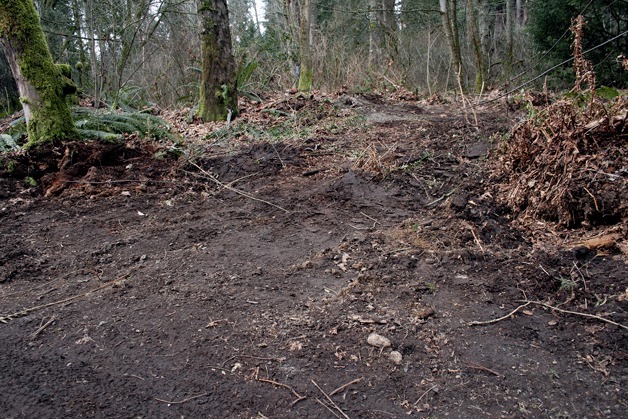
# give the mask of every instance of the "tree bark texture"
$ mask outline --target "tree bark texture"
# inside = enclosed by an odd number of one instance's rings
[[[457,16],[457,0],[439,0],[441,18],[442,24],[450,51],[452,65],[457,76],[461,80],[463,79],[462,72],[462,62],[458,27]]]
[[[476,11],[476,5],[474,0],[466,0],[467,24],[468,36],[472,50],[472,54],[474,59],[474,64],[476,73],[475,76],[475,92],[480,94],[484,87],[486,76],[486,67],[484,62],[482,42],[481,40]]]
[[[514,19],[514,0],[506,0],[505,5],[506,11],[505,9],[506,20],[505,25],[506,39],[504,63],[504,76],[507,83],[509,83],[512,75],[514,60]]]
[[[311,36],[312,2],[316,0],[301,0],[301,8],[300,31],[299,39],[300,49],[300,67],[298,89],[302,92],[308,92],[311,90],[313,82],[313,73],[311,47]]]
[[[198,12],[202,24],[201,33],[202,77],[200,87],[200,97],[198,111],[198,116],[205,121],[211,121],[226,120],[237,115],[238,111],[237,102],[237,93],[235,64],[233,55],[228,12],[226,0],[202,0],[199,5]]]
[[[284,0],[283,5],[284,5],[283,16],[285,20],[285,24],[289,36],[284,37],[283,41],[285,44],[284,48],[288,53],[288,59],[290,68],[296,80],[296,85],[298,85],[298,80],[300,77],[300,57],[297,53],[300,36],[300,0]]]
[[[78,74],[78,87],[83,90],[84,83],[85,65],[87,61],[86,53],[82,35],[76,39],[79,52],[79,63],[77,63],[76,67]],[[79,5],[78,0],[73,0],[72,6],[73,20],[75,26],[74,29],[75,33],[81,34],[85,32],[82,29],[81,14],[81,10]]]
[[[395,0],[383,0],[382,5],[382,20],[384,39],[385,47],[389,58],[393,59],[397,56],[398,50],[398,29],[397,20],[395,14]]]
[[[389,65],[396,59],[398,51],[398,38],[397,23],[395,13],[395,0],[369,0],[369,65],[373,68],[380,68],[385,65]]]
[[[382,20],[381,0],[370,0],[369,3],[369,66],[373,68],[377,68],[380,66],[382,59],[382,48],[383,40],[382,25],[381,18]]]
[[[51,141],[75,138],[77,133],[65,96],[77,90],[70,81],[63,76],[60,68],[54,64],[35,8],[32,0],[1,0],[0,5],[0,42],[3,47],[19,90],[27,124],[28,139],[27,148]]]

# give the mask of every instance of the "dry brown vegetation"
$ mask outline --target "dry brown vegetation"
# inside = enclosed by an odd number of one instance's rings
[[[545,107],[537,108],[530,99],[527,105],[530,114],[526,120],[512,129],[509,140],[505,143],[503,155],[496,176],[505,176],[506,180],[501,190],[501,198],[517,215],[521,213],[551,221],[556,221],[566,227],[613,224],[628,216],[628,190],[626,183],[627,132],[628,96],[613,92],[616,97],[611,100],[603,98],[596,89],[596,80],[592,64],[584,58],[582,50],[583,20],[580,15],[572,24],[574,40],[572,45],[576,82],[571,94]]]
[[[504,153],[500,161],[498,177],[505,176],[501,199],[517,214],[523,213],[571,227],[587,224],[592,225],[615,223],[628,215],[628,195],[625,176],[627,152],[626,141],[628,134],[626,124],[628,109],[626,96],[621,96],[609,103],[597,98],[579,105],[577,100],[562,99],[542,109],[533,109],[534,113],[529,119],[513,128],[510,139],[504,144]]]

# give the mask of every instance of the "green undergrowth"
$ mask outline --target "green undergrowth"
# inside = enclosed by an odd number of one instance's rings
[[[172,133],[169,124],[163,119],[153,115],[141,112],[123,113],[108,111],[101,111],[88,108],[74,108],[73,115],[77,129],[84,139],[98,139],[106,141],[119,141],[123,139],[125,134],[132,134],[136,133],[146,139],[155,140],[169,140],[176,144],[180,140]]]
[[[7,134],[0,134],[0,152],[6,152],[15,151],[19,149],[19,146],[11,135]]]
[[[347,130],[358,125],[364,121],[362,117],[353,117],[341,119],[331,118],[320,122],[315,118],[308,118],[301,115],[291,115],[284,111],[271,109],[264,112],[273,116],[272,121],[260,122],[243,118],[235,121],[207,135],[203,140],[215,143],[226,143],[234,139],[253,142],[265,142],[274,143],[302,141],[320,135],[334,135],[341,134]]]
[[[137,133],[141,138],[153,141],[171,143],[171,148],[180,146],[181,139],[173,133],[168,123],[163,119],[153,115],[141,112],[131,112],[125,113],[76,107],[71,110],[80,139],[86,140],[98,140],[108,142],[123,142],[126,136]],[[16,151],[26,142],[27,131],[23,116],[12,122],[7,130],[0,135],[0,152]]]

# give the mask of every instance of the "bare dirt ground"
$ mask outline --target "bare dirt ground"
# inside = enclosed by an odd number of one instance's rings
[[[562,229],[536,220],[516,219],[496,203],[491,164],[499,138],[514,121],[503,106],[464,113],[461,104],[431,104],[366,95],[322,100],[279,99],[252,107],[230,127],[186,124],[182,115],[169,116],[185,136],[212,134],[203,141],[192,141],[180,157],[163,156],[156,144],[132,139],[126,146],[78,145],[15,158],[32,164],[0,179],[0,417],[270,417],[625,417],[627,402],[627,286],[624,221],[604,229]],[[376,347],[366,341],[373,332],[389,340],[390,346]],[[604,246],[588,245],[586,239],[610,235]],[[39,180],[38,187],[29,187],[22,180],[27,174]]]

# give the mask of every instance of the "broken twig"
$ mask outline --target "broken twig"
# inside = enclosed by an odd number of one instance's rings
[[[132,269],[125,274],[101,286],[81,294],[73,296],[57,301],[33,307],[22,310],[18,312],[12,313],[4,316],[0,316],[0,323],[5,323],[16,318],[23,317],[33,312],[46,308],[67,303],[86,296],[90,295],[90,294],[115,285],[121,283],[119,282],[128,277],[131,273],[137,269],[137,267]]]
[[[209,393],[205,393],[190,397],[189,397],[180,401],[170,401],[157,398],[155,398],[155,400],[169,404],[182,404],[186,402],[190,401],[194,399],[209,395]]]
[[[265,357],[261,357],[250,355],[239,354],[231,357],[226,360],[222,363],[222,367],[223,367],[230,361],[237,358],[247,358],[261,360],[273,361],[277,362],[281,362],[286,359],[284,358],[277,358]]]
[[[413,405],[414,406],[416,406],[424,396],[425,396],[431,391],[437,389],[438,386],[434,385],[423,393],[417,400]]]
[[[496,323],[500,321],[504,320],[510,317],[523,308],[532,303],[530,302],[526,302],[525,304],[521,305],[511,312],[506,315],[496,319],[485,321],[475,321],[468,323],[468,326],[484,325]]]
[[[320,400],[321,399],[316,398],[316,401],[324,407],[335,417],[339,419],[341,419],[341,417],[332,409]]]
[[[210,180],[222,187],[235,193],[245,197],[249,199],[269,205],[279,209],[287,213],[290,213],[290,211],[280,206],[265,200],[256,197],[243,191],[233,187],[228,184],[222,182],[215,177],[210,173],[203,169],[199,166],[192,162],[188,162],[193,166],[199,170],[202,173]]]
[[[492,374],[496,376],[503,376],[493,370],[478,364],[473,364],[475,363],[472,364],[468,364],[467,367],[469,368],[487,372]]]
[[[448,193],[444,194],[439,198],[425,205],[427,207],[429,207],[445,199],[452,195],[455,191],[455,189],[454,189]]]
[[[477,235],[476,234],[474,229],[472,225],[466,222],[462,223],[469,229],[476,243],[482,252],[484,253],[485,251]]]
[[[53,315],[48,321],[31,334],[31,339],[35,339],[41,332],[56,320],[56,316]]]
[[[349,386],[353,384],[355,384],[363,380],[363,377],[360,377],[360,378],[353,380],[339,387],[333,391],[329,394],[331,396],[342,391]]]
[[[319,390],[331,404],[345,419],[349,419],[349,418],[335,403],[318,385],[314,380],[311,380],[312,382]]]
[[[624,329],[628,331],[628,326],[626,326],[608,319],[599,316],[586,313],[577,312],[569,310],[562,309],[539,301],[527,301],[526,304],[533,304],[540,305],[552,310],[555,310],[562,313],[567,314],[575,315],[594,319],[614,325]]]
[[[256,378],[257,381],[273,384],[273,385],[285,388],[291,391],[297,398],[295,401],[293,401],[291,405],[293,406],[300,401],[306,399],[306,397],[304,396],[299,395],[293,388],[285,384],[281,383],[271,380],[259,378]]]

